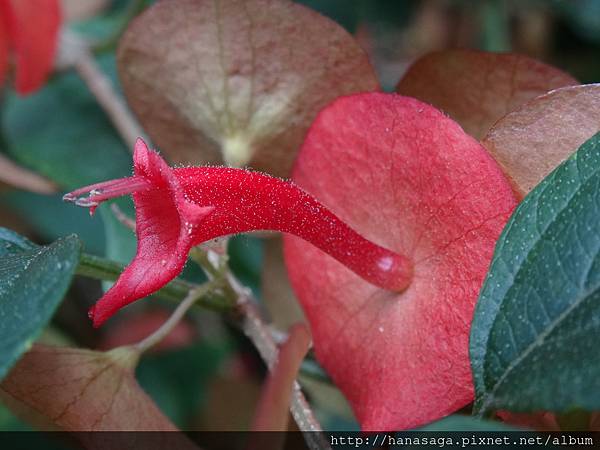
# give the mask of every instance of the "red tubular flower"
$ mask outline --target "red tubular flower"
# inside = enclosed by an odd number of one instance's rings
[[[106,199],[132,193],[136,205],[138,245],[136,258],[90,313],[97,327],[119,308],[160,288],[180,272],[192,246],[215,237],[254,230],[278,230],[286,233],[284,251],[290,279],[310,322],[317,357],[349,400],[364,430],[392,430],[418,426],[449,414],[473,400],[473,387],[468,354],[468,337],[474,307],[500,232],[517,203],[507,178],[485,149],[443,113],[417,100],[392,94],[372,93],[342,97],[323,110],[312,125],[297,159],[293,177],[298,186],[254,171],[214,167],[170,169],[162,159],[138,140],[134,157],[134,176],[90,186],[65,195],[65,199],[93,208]],[[312,194],[322,200],[331,210],[316,201]]]
[[[400,291],[406,288],[412,276],[412,266],[406,257],[397,254],[362,237],[311,196],[294,184],[262,173],[239,169],[216,167],[171,168],[140,139],[136,144],[134,159],[134,176],[92,185],[65,195],[64,199],[93,209],[101,202],[121,195],[132,194],[136,208],[136,229],[138,244],[136,256],[114,285],[97,303],[90,312],[95,326],[99,326],[120,308],[157,290],[180,273],[192,246],[222,236],[257,230],[271,230],[293,234],[307,241],[332,256],[368,282],[387,290]]]
[[[61,18],[59,0],[0,0],[0,85],[4,80],[8,63],[9,52],[13,49],[16,59],[16,78],[15,87],[18,93],[25,95],[34,91],[42,86],[52,68],[56,49],[58,32],[60,28]]]

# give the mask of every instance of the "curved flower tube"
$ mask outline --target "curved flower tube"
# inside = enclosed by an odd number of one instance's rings
[[[256,230],[278,231],[295,235],[307,241],[333,257],[370,283],[388,290],[403,291],[412,279],[412,264],[405,256],[399,255],[364,238],[352,229],[310,195],[293,183],[261,173],[247,170],[219,167],[170,168],[158,154],[148,149],[142,139],[137,140],[134,156],[134,176],[88,186],[65,195],[64,200],[95,209],[99,203],[118,196],[132,194],[136,208],[136,230],[138,245],[136,256],[114,285],[89,312],[95,327],[99,326],[120,308],[159,289],[180,273],[191,247],[218,237]]]

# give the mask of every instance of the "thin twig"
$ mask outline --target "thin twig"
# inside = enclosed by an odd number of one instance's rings
[[[111,81],[102,71],[98,66],[90,50],[86,49],[81,51],[74,63],[75,68],[108,116],[111,121],[130,149],[133,149],[137,138],[144,137],[143,131],[135,118],[129,110],[123,100],[116,91]]]
[[[83,253],[81,256],[76,274],[100,280],[116,280],[125,269],[123,265],[91,254]],[[171,301],[181,302],[186,296],[189,291],[202,286],[177,278],[176,278],[154,294],[158,297]],[[226,312],[231,310],[232,302],[223,291],[225,289],[219,289],[208,293],[198,300],[198,304],[207,309],[219,312]]]
[[[143,130],[121,96],[115,88],[110,78],[100,69],[95,60],[88,41],[70,30],[66,29],[61,33],[58,53],[55,64],[58,69],[74,68],[86,84],[128,147],[132,150],[138,137],[145,137]]]
[[[32,192],[43,194],[51,194],[57,192],[58,190],[57,186],[49,180],[33,172],[18,165],[4,155],[0,154],[0,181],[14,187]]]
[[[119,222],[127,228],[134,232],[135,232],[136,228],[136,223],[134,219],[130,217],[125,213],[120,208],[117,203],[112,203],[110,206],[111,211],[117,220]]]
[[[146,8],[146,0],[132,0],[129,4],[126,11],[119,19],[120,24],[114,32],[110,34],[110,36],[103,40],[94,43],[93,48],[94,52],[103,52],[111,49],[116,45],[123,34],[126,30],[132,20]]]
[[[146,351],[157,344],[170,334],[180,321],[191,306],[216,287],[216,283],[211,281],[190,290],[184,300],[180,302],[176,309],[166,321],[153,333],[135,345],[136,349],[141,353]]]

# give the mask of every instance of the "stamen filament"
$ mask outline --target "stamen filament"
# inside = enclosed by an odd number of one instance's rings
[[[151,184],[142,177],[138,176],[132,176],[98,183],[81,188],[64,195],[62,200],[75,203],[78,206],[90,208],[92,212],[100,203],[107,200],[151,188]]]

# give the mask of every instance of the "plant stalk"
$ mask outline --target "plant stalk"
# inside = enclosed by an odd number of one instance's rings
[[[203,298],[211,291],[219,287],[218,280],[213,280],[205,283],[189,291],[186,297],[179,304],[170,317],[153,333],[135,345],[135,348],[142,353],[153,347],[171,333],[186,313],[195,303]]]
[[[123,265],[107,259],[85,253],[82,253],[77,271],[77,274],[99,280],[104,280],[115,281],[124,269]],[[186,298],[189,292],[202,287],[200,285],[177,278],[155,293],[154,295],[167,300],[180,302]],[[212,289],[197,300],[198,305],[214,311],[221,312],[230,311],[235,303],[224,294],[221,289]]]

